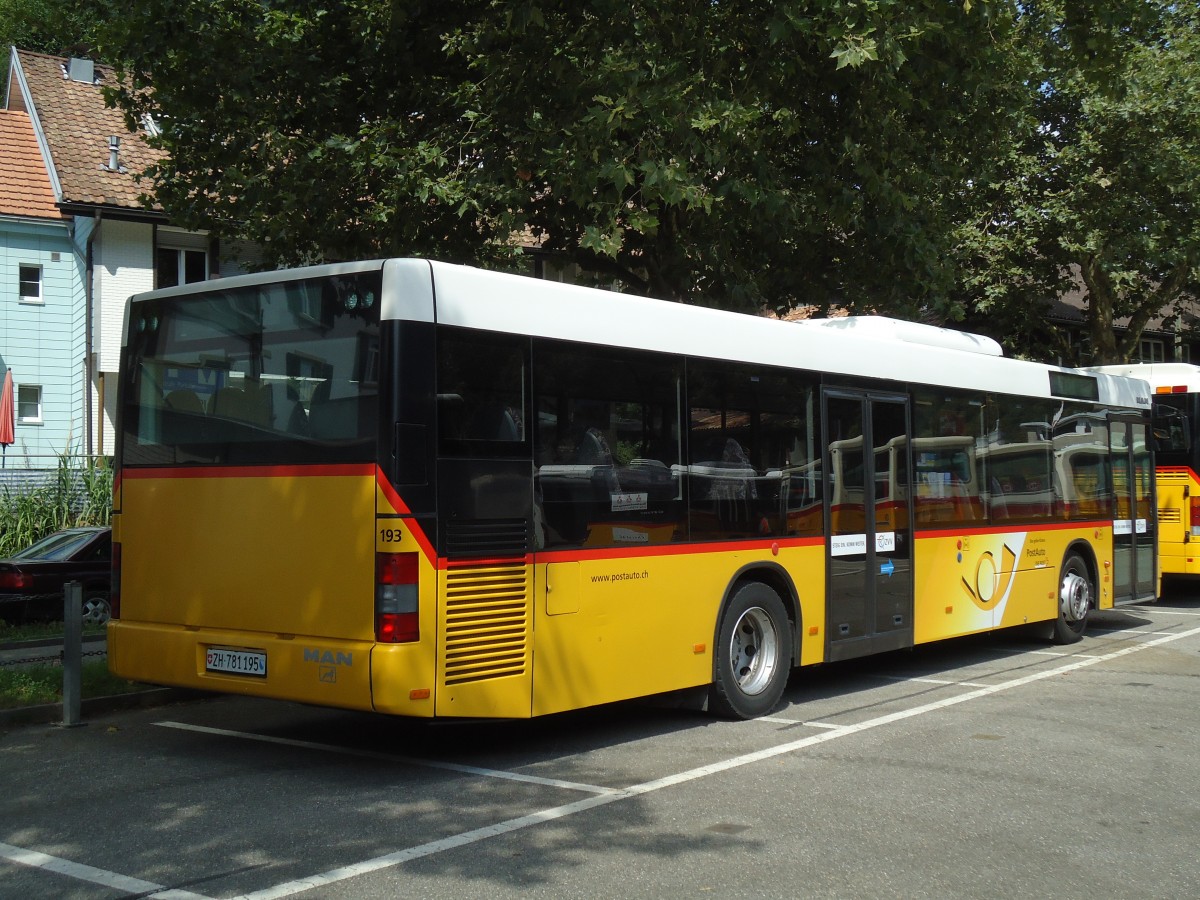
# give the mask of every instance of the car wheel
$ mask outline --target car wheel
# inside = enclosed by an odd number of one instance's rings
[[[82,620],[85,625],[105,625],[111,617],[111,608],[107,594],[95,592],[89,592],[83,601],[82,610]]]

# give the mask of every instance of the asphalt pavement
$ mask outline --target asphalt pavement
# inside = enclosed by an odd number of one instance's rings
[[[0,897],[326,898],[725,897],[1200,897],[1200,770],[1200,600],[1184,591],[1157,603],[1097,614],[1080,644],[1055,648],[1013,631],[795,672],[780,708],[753,722],[729,722],[649,703],[626,703],[531,721],[424,723],[229,696],[96,715],[79,729],[27,724],[0,729]]]

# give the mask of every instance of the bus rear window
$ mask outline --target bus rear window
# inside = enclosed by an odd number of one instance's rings
[[[123,463],[128,464],[169,465],[193,463],[236,464],[353,461],[374,459],[378,416],[380,274],[372,272],[313,280],[280,283],[139,302],[131,308],[128,362],[123,393]]]

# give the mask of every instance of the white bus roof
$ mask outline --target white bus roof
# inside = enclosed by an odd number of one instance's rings
[[[1081,371],[1111,374],[1145,380],[1152,388],[1167,387],[1183,387],[1188,392],[1200,392],[1200,366],[1183,363],[1138,363],[1135,364],[1112,365],[1087,368]]]
[[[837,330],[863,337],[873,337],[891,340],[898,340],[916,344],[949,348],[995,356],[1004,356],[1000,343],[988,337],[920,323],[879,316],[847,316],[836,318],[815,318],[796,321],[796,325]]]
[[[1075,396],[1051,393],[1050,373],[1079,377],[1080,371],[1003,358],[990,339],[966,334],[954,339],[947,330],[869,317],[818,324],[791,322],[421,259],[394,259],[293,269],[203,282],[132,298],[135,303],[152,296],[167,297],[299,279],[383,269],[386,274],[380,311],[384,320],[406,319],[549,338],[896,381],[1011,394],[1071,399]],[[1092,372],[1100,404],[1149,409],[1150,393],[1145,383],[1107,372]]]

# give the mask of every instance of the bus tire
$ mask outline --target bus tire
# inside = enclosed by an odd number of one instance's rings
[[[718,622],[714,680],[710,690],[709,709],[718,716],[740,719],[749,719],[768,713],[777,704],[786,685],[792,657],[792,636],[790,623],[783,603],[777,593],[762,583],[750,582],[741,586],[725,604]]]
[[[1078,642],[1085,631],[1089,613],[1095,601],[1095,591],[1090,570],[1082,557],[1076,553],[1070,553],[1064,561],[1060,575],[1057,618],[1054,622],[1051,638],[1054,643],[1062,645]]]

